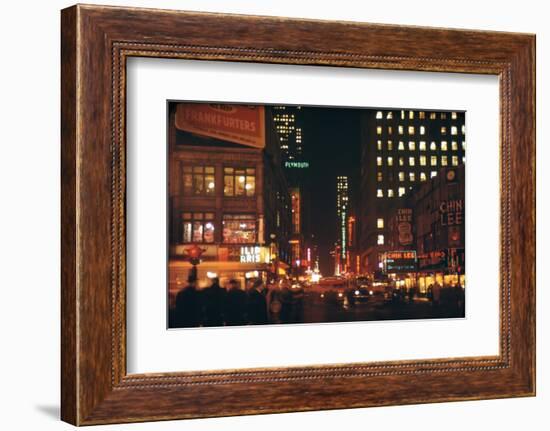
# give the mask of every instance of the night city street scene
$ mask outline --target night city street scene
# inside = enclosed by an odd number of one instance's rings
[[[180,328],[444,318],[463,318],[465,314],[465,112],[377,108],[357,108],[169,102],[168,107],[168,328]]]

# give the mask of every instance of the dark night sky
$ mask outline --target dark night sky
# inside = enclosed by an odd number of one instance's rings
[[[333,274],[334,264],[329,252],[333,249],[336,238],[337,225],[336,202],[336,176],[341,175],[347,175],[351,177],[350,188],[355,186],[353,179],[358,177],[360,158],[360,128],[359,119],[360,109],[302,107],[304,116],[303,133],[304,148],[306,160],[310,160],[311,224],[312,232],[319,247],[321,273],[327,275]]]

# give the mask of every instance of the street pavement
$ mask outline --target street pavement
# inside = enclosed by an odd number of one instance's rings
[[[464,317],[464,308],[460,309],[456,304],[446,303],[437,306],[425,298],[416,298],[412,301],[387,302],[380,296],[374,296],[363,302],[358,302],[353,305],[349,304],[347,300],[338,300],[334,298],[323,298],[316,292],[304,293],[303,304],[302,323],[339,322],[414,319],[441,318],[455,318]]]

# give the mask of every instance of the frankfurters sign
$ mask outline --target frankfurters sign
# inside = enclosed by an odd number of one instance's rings
[[[265,112],[263,106],[245,105],[182,103],[177,105],[175,117],[175,125],[177,129],[201,135],[257,148],[265,148]]]

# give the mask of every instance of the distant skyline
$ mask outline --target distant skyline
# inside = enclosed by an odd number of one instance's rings
[[[366,110],[360,109],[302,106],[303,124],[303,137],[304,159],[310,161],[309,172],[311,179],[311,229],[319,248],[321,274],[330,275],[334,270],[334,262],[329,253],[334,247],[337,237],[338,222],[336,204],[336,176],[345,175],[350,177],[352,191],[354,186],[353,182],[359,172],[360,150],[360,130],[359,113]]]

